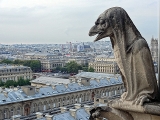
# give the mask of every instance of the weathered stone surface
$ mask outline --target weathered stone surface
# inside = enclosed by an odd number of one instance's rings
[[[90,29],[89,34],[91,36],[98,34],[98,35],[95,40],[96,41],[106,37],[110,37],[116,60],[121,72],[121,74],[126,90],[127,91],[123,93],[121,97],[121,101],[131,101],[133,105],[134,104],[139,105],[143,105],[144,102],[149,102],[158,98],[158,90],[156,78],[154,70],[153,63],[148,45],[146,41],[141,35],[124,9],[119,7],[114,7],[105,11],[101,14],[100,15],[96,21],[94,26]]]
[[[154,105],[152,104],[146,104],[143,106],[138,106],[142,108],[140,110],[137,106],[137,110],[136,110],[130,106],[132,108],[130,109],[129,110],[124,107],[123,107],[120,109],[112,108],[114,107],[103,105],[105,106],[100,105],[102,106],[96,106],[89,112],[91,113],[90,120],[95,120],[96,117],[97,119],[98,120],[102,120],[102,118],[106,118],[108,120],[160,120],[160,105],[159,107],[158,103],[154,103]],[[141,110],[143,111],[140,111]]]
[[[159,103],[152,103],[159,100],[159,96],[157,83],[152,60],[150,51],[147,43],[145,39],[141,35],[127,13],[123,8],[118,7],[114,7],[105,11],[100,15],[96,21],[94,26],[89,30],[89,36],[98,35],[94,41],[97,41],[101,39],[106,37],[110,37],[116,60],[119,67],[126,91],[122,95],[120,99],[112,101],[106,106],[98,106],[94,108],[90,111],[91,115],[90,120],[97,118],[102,119],[103,117],[109,120],[160,120],[160,108]]]

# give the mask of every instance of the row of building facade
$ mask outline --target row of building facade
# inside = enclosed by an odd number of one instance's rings
[[[71,82],[68,84],[61,84],[49,86],[41,87],[37,88],[36,86],[25,86],[20,88],[12,89],[14,88],[6,89],[2,89],[0,95],[0,120],[9,119],[14,115],[18,115],[25,116],[36,114],[34,113],[39,112],[53,111],[58,108],[61,107],[72,105],[77,103],[92,102],[93,102],[95,96],[113,96],[122,94],[124,90],[123,84],[120,76],[117,76],[99,73],[88,73],[82,72],[76,76],[71,78]]]
[[[16,81],[21,78],[24,79],[32,79],[32,71],[30,67],[24,66],[9,65],[5,64],[0,64],[0,81],[5,82],[8,80],[12,80]]]

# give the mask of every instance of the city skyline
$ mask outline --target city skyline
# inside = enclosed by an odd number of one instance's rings
[[[48,0],[50,1],[40,0],[33,0],[35,1],[27,0],[22,1],[18,0],[10,1],[12,0],[0,0],[0,34],[1,44],[44,44],[64,44],[67,42],[92,42],[94,39],[94,37],[89,37],[88,34],[90,27],[94,25],[94,20],[98,18],[98,15],[107,9],[111,7],[119,6],[125,9],[144,38],[145,38],[149,44],[152,37],[158,38],[159,14],[159,4],[158,0],[140,0],[142,1],[134,0],[130,0],[126,1],[122,0],[110,0],[106,1],[102,0],[98,1],[94,1],[88,0],[89,1],[81,0],[76,1],[72,0],[62,0],[56,1]],[[102,40],[106,40],[109,41],[109,37]]]

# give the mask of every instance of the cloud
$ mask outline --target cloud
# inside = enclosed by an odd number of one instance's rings
[[[100,13],[111,7],[118,6],[122,7],[126,10],[133,21],[144,37],[149,41],[152,36],[158,37],[157,27],[159,23],[158,22],[159,15],[158,14],[158,0],[140,0],[142,1],[136,0],[101,0],[97,1],[89,0],[60,0],[56,1],[50,0],[20,0],[0,0],[0,35],[1,43],[57,43],[64,43],[67,41],[72,41],[73,39],[76,41],[93,41],[94,38],[88,37],[88,32],[90,28],[94,23]]]

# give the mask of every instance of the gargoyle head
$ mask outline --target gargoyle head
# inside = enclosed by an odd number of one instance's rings
[[[98,35],[94,41],[97,41],[103,38],[107,37],[111,37],[122,38],[122,36],[123,36],[125,40],[126,30],[127,29],[131,28],[135,34],[135,35],[140,36],[141,36],[139,32],[135,26],[125,10],[123,8],[119,7],[112,7],[114,8],[110,8],[105,11],[101,14],[100,15],[96,21],[94,26],[90,29],[89,34],[89,36],[93,36],[97,34],[98,34]]]
[[[94,26],[90,29],[89,34],[89,36],[93,36],[97,34],[99,35],[95,38],[94,42],[95,41],[97,41],[103,38],[108,37],[112,34],[112,31],[108,21],[108,19],[106,19],[106,10],[104,13],[100,14],[100,15],[96,21]]]

